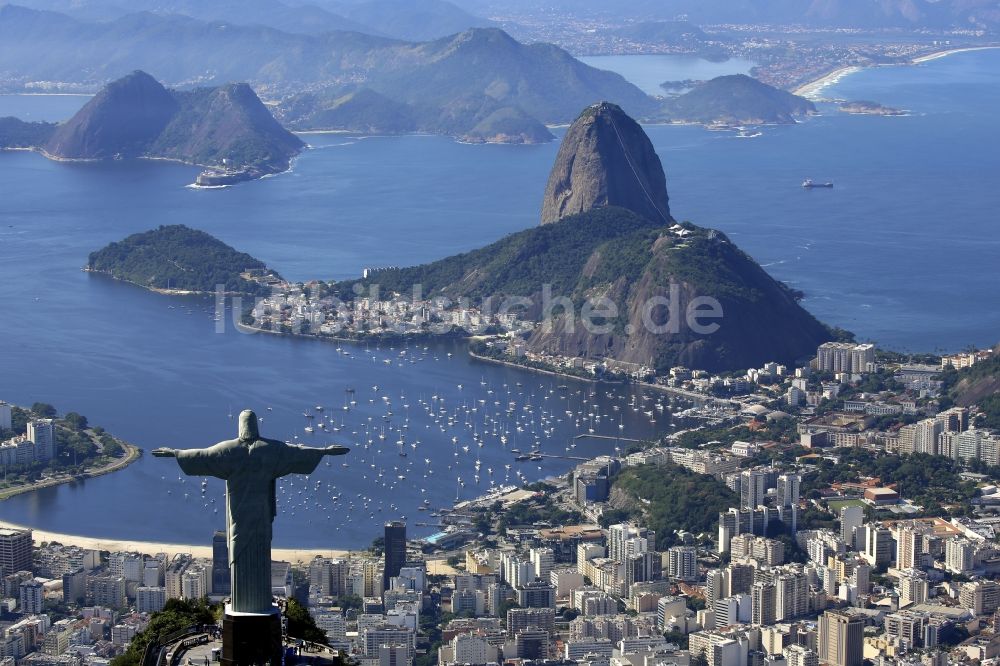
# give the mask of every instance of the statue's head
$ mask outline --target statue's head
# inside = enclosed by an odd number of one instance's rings
[[[250,409],[241,411],[239,422],[239,440],[242,442],[253,442],[259,439],[258,420],[256,414]]]

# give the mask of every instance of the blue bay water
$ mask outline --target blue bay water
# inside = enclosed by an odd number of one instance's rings
[[[700,81],[731,74],[748,74],[754,64],[751,60],[736,58],[720,61],[711,61],[696,56],[676,55],[637,55],[629,56],[605,55],[580,57],[580,60],[593,67],[617,72],[648,94],[661,96],[665,94],[661,84],[668,81]]]
[[[536,224],[545,180],[558,146],[469,146],[439,137],[364,138],[324,134],[304,136],[316,148],[303,153],[290,173],[218,191],[186,189],[198,170],[180,165],[145,161],[98,164],[55,163],[24,152],[0,153],[0,278],[6,287],[0,330],[0,398],[23,405],[45,400],[64,410],[76,410],[144,448],[201,446],[234,435],[228,412],[251,406],[264,416],[264,434],[305,440],[303,411],[318,404],[333,414],[354,386],[359,404],[344,416],[347,429],[328,438],[355,446],[369,419],[377,443],[323,468],[313,477],[285,482],[275,544],[338,548],[364,545],[380,532],[381,521],[406,513],[410,522],[433,522],[416,506],[428,497],[434,506],[477,494],[508,474],[520,469],[527,479],[564,471],[570,463],[552,459],[518,468],[507,449],[534,445],[533,429],[547,450],[588,456],[613,448],[615,441],[570,440],[581,431],[644,438],[664,427],[631,408],[632,395],[610,387],[562,380],[469,360],[460,346],[441,344],[408,351],[347,346],[349,357],[328,344],[215,331],[211,300],[162,296],[80,272],[88,252],[134,232],[177,221],[207,231],[295,279],[356,276],[366,266],[415,264],[470,249]],[[874,69],[847,78],[826,94],[873,100],[913,111],[905,118],[847,116],[826,105],[821,115],[795,127],[769,127],[752,140],[690,127],[651,126],[648,132],[666,168],[674,216],[721,229],[773,274],[806,292],[805,305],[821,319],[891,348],[920,351],[994,344],[1000,336],[1000,306],[989,270],[997,264],[996,210],[1000,209],[1000,142],[990,110],[1000,101],[1000,51],[959,54],[917,67]],[[114,537],[205,543],[220,525],[221,483],[211,482],[203,501],[196,479],[181,480],[173,462],[147,457],[124,472],[0,502],[0,518],[51,530]],[[396,427],[409,414],[408,458],[397,456],[395,432],[380,441],[384,394],[391,396]],[[473,438],[496,422],[510,430],[515,420],[493,403],[515,401],[524,430],[505,445],[488,433],[480,449]],[[448,412],[461,411],[458,424],[445,432],[419,406],[442,396]],[[62,97],[51,109],[32,98],[33,114],[52,120],[73,112]],[[836,181],[833,191],[805,191],[798,185],[804,177]],[[26,102],[0,96],[0,117]],[[481,462],[479,484],[474,479],[477,452]]]
[[[0,94],[0,117],[13,116],[29,122],[59,122],[70,117],[90,99],[90,95],[64,94]]]

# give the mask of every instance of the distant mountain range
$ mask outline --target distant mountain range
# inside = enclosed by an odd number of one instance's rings
[[[372,54],[402,42],[355,32],[326,32],[321,35],[294,34],[262,26],[207,21],[179,15],[161,15],[148,12],[133,13],[105,21],[86,21],[55,12],[38,11],[15,5],[0,6],[0,61],[10,80],[70,82],[98,86],[140,68],[171,85],[216,84],[231,81],[248,81],[259,87],[300,89],[323,82],[346,80],[372,66],[366,63]]]
[[[708,0],[637,0],[635,10],[648,12],[655,15],[681,14],[698,23],[766,23],[784,25],[796,24],[828,27],[893,28],[967,29],[976,27],[995,28],[1000,25],[1000,3],[996,0]]]
[[[571,121],[578,109],[602,98],[613,99],[642,117],[656,110],[658,103],[617,74],[589,67],[555,46],[544,44],[523,45],[499,29],[474,29],[449,38],[391,48],[391,60],[368,72],[368,81],[356,86],[335,86],[319,91],[293,95],[280,102],[275,113],[292,129],[334,129],[391,133],[418,131],[455,135],[470,140],[499,140],[511,142],[538,142],[552,139],[542,123],[563,123]]]
[[[382,34],[410,41],[423,41],[436,39],[477,27],[495,27],[494,22],[474,15],[445,0],[368,0],[354,3],[325,0],[315,0],[315,3],[328,8],[375,31],[375,34]]]
[[[474,28],[432,41],[409,42],[350,31],[298,34],[261,26],[205,21],[186,16],[141,12],[101,21],[77,19],[64,14],[4,4],[0,9],[0,56],[8,87],[42,81],[69,82],[93,87],[138,68],[178,88],[245,80],[273,102],[272,110],[279,121],[291,130],[336,130],[384,134],[418,132],[443,134],[474,142],[537,143],[553,139],[545,125],[572,122],[578,110],[600,99],[610,100],[641,120],[701,122],[784,123],[813,110],[810,103],[744,76],[721,77],[667,102],[651,97],[618,74],[587,66],[559,47],[544,43],[522,44],[499,28]],[[701,39],[705,34],[687,22],[660,22],[633,26],[636,35],[663,32],[682,38]],[[208,3],[176,0],[166,6],[196,13],[231,13],[233,0]],[[370,0],[344,7],[351,16],[377,12],[391,13],[403,0]],[[399,16],[429,6],[453,18],[455,26],[469,19],[430,0],[422,0],[408,9],[397,9]],[[249,0],[248,17],[265,10],[278,0]],[[8,126],[7,130],[29,135],[40,128]],[[45,0],[56,7],[70,0]],[[327,16],[323,24],[338,25]]]
[[[84,22],[61,14],[8,5],[0,8],[0,59],[6,72],[22,81],[56,81],[97,84],[139,68],[176,87],[246,80],[265,95],[282,98],[275,112],[293,129],[336,129],[389,132],[423,131],[445,133],[473,140],[543,141],[552,138],[541,124],[570,122],[580,108],[600,99],[611,99],[641,118],[656,110],[657,102],[617,74],[587,66],[562,49],[548,44],[521,44],[497,28],[476,28],[428,42],[406,42],[353,32],[332,32],[319,35],[294,34],[263,27],[207,22],[181,16],[146,13],[131,14],[105,22]]]
[[[814,26],[821,27],[851,27],[869,29],[892,28],[944,30],[951,29],[979,29],[996,30],[1000,25],[1000,0],[630,0],[626,3],[611,4],[604,0],[549,0],[545,3],[546,11],[573,13],[579,16],[599,16],[613,20],[660,20],[685,19],[700,25],[729,23]],[[457,4],[472,12],[486,13],[501,6],[509,13],[530,15],[537,11],[538,3],[534,0],[456,0]]]
[[[149,12],[161,15],[180,15],[206,21],[219,21],[243,25],[261,25],[286,32],[315,35],[336,31],[354,31],[373,35],[417,41],[433,39],[457,33],[473,27],[491,27],[493,22],[468,13],[446,0],[364,0],[360,2],[329,0],[300,1],[290,0],[140,0],[20,0],[19,4],[33,9],[60,12],[85,21],[118,19],[130,13]]]
[[[242,179],[282,171],[288,168],[291,158],[304,147],[303,143],[279,124],[246,83],[183,91],[169,90],[145,72],[136,71],[107,85],[70,119],[63,124],[25,123],[16,119],[0,119],[0,148],[34,148],[53,158],[93,160],[144,157],[169,159],[241,173]]]
[[[284,101],[277,109],[280,119],[291,129],[325,129],[384,135],[417,132],[452,135],[469,142],[518,143],[544,143],[554,137],[542,123],[515,106],[506,106],[487,95],[459,97],[439,105],[399,102],[369,88],[360,88],[346,93],[334,90],[296,95]]]

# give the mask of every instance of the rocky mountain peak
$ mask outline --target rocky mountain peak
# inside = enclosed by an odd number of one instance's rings
[[[48,153],[62,157],[95,159],[142,154],[169,122],[178,108],[178,103],[167,89],[147,73],[137,70],[108,84],[68,121],[59,127],[45,148]]]
[[[541,223],[546,224],[596,208],[615,206],[627,209],[655,223],[671,222],[665,176],[662,165],[648,137],[640,126],[617,105],[607,102],[601,102],[586,108],[571,126],[564,137],[548,180],[542,207]]]

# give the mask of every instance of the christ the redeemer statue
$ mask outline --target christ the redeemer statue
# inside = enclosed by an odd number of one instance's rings
[[[255,412],[245,409],[240,415],[238,439],[224,441],[204,449],[182,450],[159,448],[151,452],[158,457],[175,457],[184,474],[198,476],[213,476],[226,480],[227,531],[231,574],[231,608],[235,613],[268,614],[273,613],[270,571],[272,531],[272,522],[276,514],[275,482],[277,478],[290,474],[311,474],[325,455],[344,455],[350,450],[339,445],[320,448],[303,447],[260,437]]]

